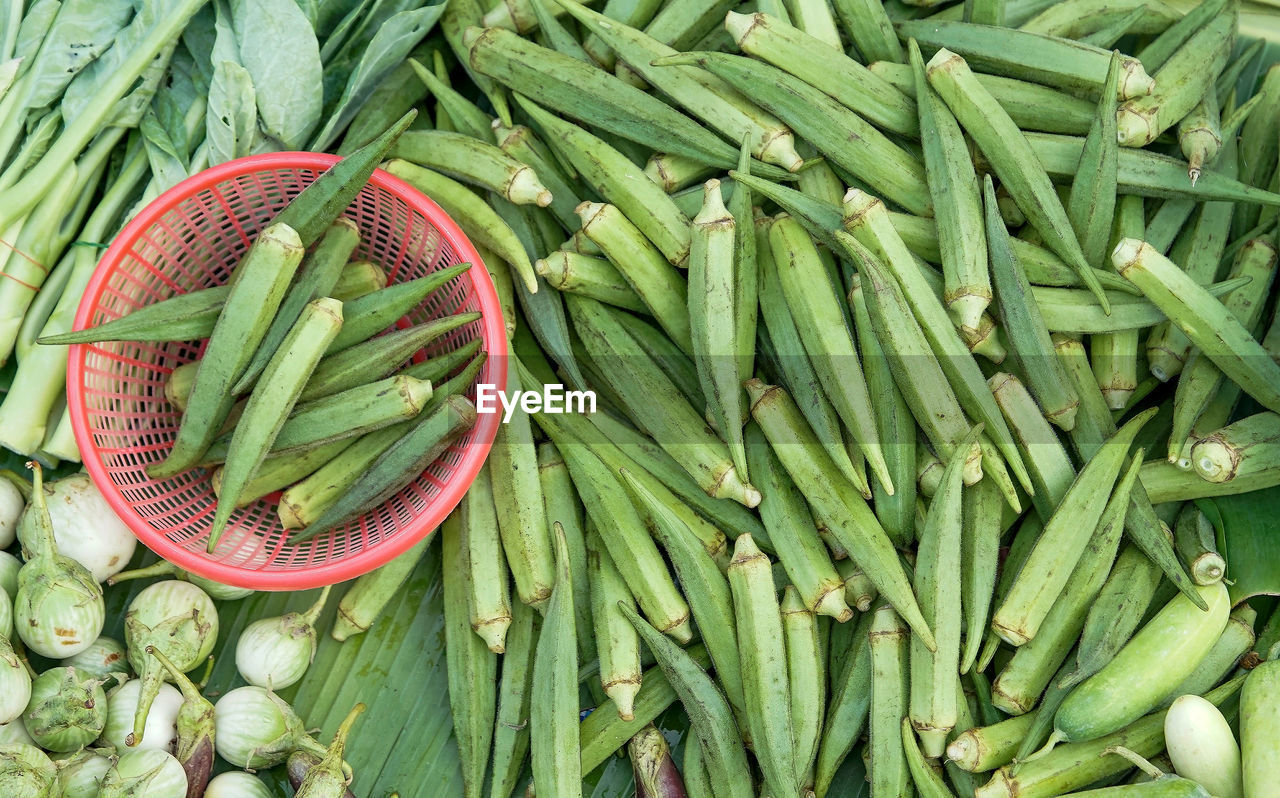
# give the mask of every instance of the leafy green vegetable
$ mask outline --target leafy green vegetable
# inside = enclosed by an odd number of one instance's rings
[[[239,46],[240,61],[253,79],[259,115],[264,133],[273,138],[285,149],[304,149],[310,135],[320,121],[323,103],[321,87],[322,71],[318,41],[306,16],[293,0],[232,0],[232,16],[236,40]]]
[[[1205,499],[1196,501],[1218,531],[1220,552],[1227,562],[1226,579],[1233,604],[1261,595],[1280,595],[1280,522],[1275,509],[1280,505],[1280,486],[1270,489],[1237,495]]]

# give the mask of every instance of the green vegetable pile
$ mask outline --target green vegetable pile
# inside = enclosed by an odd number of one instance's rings
[[[396,378],[438,401],[470,384],[485,353],[463,348],[386,377],[460,316],[375,337],[437,285],[387,286],[376,264],[350,263],[353,232],[335,219],[374,162],[437,201],[475,243],[501,301],[510,344],[507,391],[591,390],[597,412],[564,414],[518,406],[501,427],[486,467],[439,531],[393,562],[330,595],[248,596],[136,554],[127,535],[85,533],[29,502],[12,599],[1,599],[0,794],[181,795],[220,771],[203,795],[297,795],[782,796],[1272,796],[1280,767],[1280,566],[1237,559],[1270,552],[1280,477],[1280,314],[1277,310],[1280,68],[1265,51],[1275,12],[1234,0],[1172,6],[1158,0],[887,0],[686,0],[659,2],[325,0],[96,2],[10,3],[10,87],[0,102],[0,228],[13,248],[0,289],[0,338],[18,362],[0,412],[0,442],[50,464],[76,458],[59,402],[70,341],[211,339],[204,358],[175,370],[165,393],[185,415],[177,446],[157,474],[218,466],[218,529],[239,507],[286,487],[276,513],[296,539],[318,536],[385,497],[381,455],[409,427],[338,393]],[[236,301],[235,287],[186,294],[95,330],[70,332],[70,319],[98,252],[72,243],[108,240],[140,200],[213,162],[275,148],[335,149],[348,175],[282,213],[240,265],[259,303]],[[398,478],[435,458],[440,436],[400,447]]]

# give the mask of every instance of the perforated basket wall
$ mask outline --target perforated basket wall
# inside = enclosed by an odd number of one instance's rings
[[[86,468],[113,508],[149,548],[184,569],[227,584],[262,590],[300,590],[350,579],[387,562],[431,532],[460,499],[485,460],[500,420],[493,414],[479,415],[477,425],[419,478],[373,512],[308,542],[290,546],[275,513],[274,495],[236,512],[214,555],[204,551],[216,501],[208,469],[196,468],[166,481],[149,478],[144,468],[165,458],[178,429],[180,414],[163,396],[168,373],[199,355],[204,342],[112,342],[72,347],[68,372],[68,398],[75,434]],[[80,329],[118,318],[140,307],[180,293],[224,283],[254,236],[297,194],[338,158],[313,153],[277,153],[240,159],[208,170],[167,191],[130,222],[107,250],[81,301],[74,328]],[[487,273],[471,243],[439,206],[399,179],[379,170],[345,213],[359,226],[362,241],[353,257],[373,261],[385,270],[391,283],[409,280],[462,261],[475,267],[436,291],[406,318],[414,323],[465,310],[482,312],[482,318],[437,340],[425,351],[430,357],[480,338],[489,357],[475,382],[505,385],[505,335],[498,301]]]

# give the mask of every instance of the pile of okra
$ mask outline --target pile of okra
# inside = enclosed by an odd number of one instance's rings
[[[587,796],[618,753],[630,756],[640,797],[854,796],[866,773],[873,798],[1109,796],[1277,796],[1280,776],[1280,615],[1269,598],[1234,603],[1217,530],[1193,501],[1280,484],[1280,326],[1274,317],[1280,77],[1238,33],[1238,4],[1209,0],[1184,14],[1157,0],[977,0],[934,8],[873,0],[606,2],[450,0],[440,33],[379,89],[384,119],[416,106],[428,117],[393,144],[386,168],[441,203],[476,243],[502,297],[512,351],[508,389],[541,393],[549,384],[595,392],[596,412],[515,411],[501,427],[487,466],[440,530],[451,710],[467,796]]]
[[[384,332],[471,267],[466,263],[440,268],[418,278],[388,285],[388,276],[377,263],[350,259],[360,245],[360,229],[341,214],[363,187],[391,144],[416,116],[409,112],[374,140],[318,177],[255,236],[225,285],[182,293],[89,329],[40,339],[49,344],[125,340],[158,341],[208,339],[200,358],[173,368],[164,387],[165,399],[181,413],[171,448],[146,471],[159,480],[199,467],[209,469],[217,499],[208,535],[207,551],[214,553],[234,511],[281,490],[276,512],[292,543],[306,541],[373,509],[415,479],[475,423],[476,413],[468,394],[486,358],[479,338],[434,357],[411,361],[427,345],[481,318],[478,312],[455,313]]]

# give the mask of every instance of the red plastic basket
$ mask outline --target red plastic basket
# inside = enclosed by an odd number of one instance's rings
[[[481,414],[474,428],[413,483],[371,513],[299,546],[288,544],[270,496],[236,512],[214,555],[204,551],[216,501],[207,469],[194,469],[167,480],[151,479],[144,469],[167,456],[181,416],[163,395],[168,373],[199,355],[204,342],[113,342],[71,347],[67,396],[74,431],[86,469],[109,503],[148,548],[185,570],[226,584],[260,590],[302,590],[351,579],[389,561],[432,532],[459,501],[486,459],[500,421],[496,414]],[[165,192],[129,223],[106,251],[79,306],[74,329],[98,325],[175,294],[224,283],[256,234],[297,194],[339,159],[331,155],[289,152],[247,157],[206,170]],[[480,337],[489,356],[475,382],[506,386],[506,340],[499,302],[490,278],[472,244],[438,205],[404,182],[379,169],[345,213],[360,227],[361,243],[354,255],[384,267],[392,283],[412,279],[456,263],[471,262],[476,266],[438,290],[406,318],[414,323],[464,310],[482,312],[482,318],[433,343],[426,354],[440,354]]]

